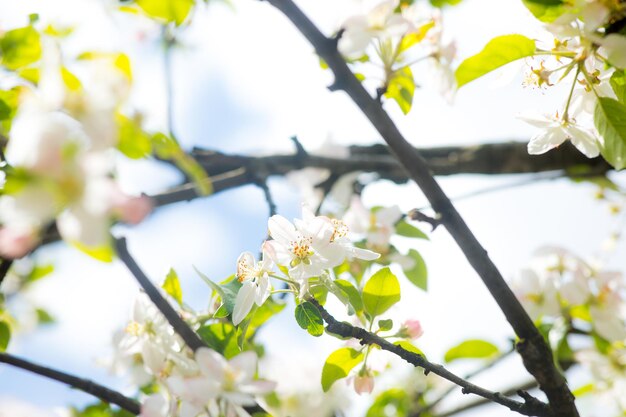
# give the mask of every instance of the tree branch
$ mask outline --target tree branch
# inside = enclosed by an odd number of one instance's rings
[[[475,394],[488,400],[502,405],[515,412],[529,416],[552,416],[548,405],[532,397],[525,398],[525,402],[519,402],[506,397],[499,393],[486,390],[452,373],[440,365],[429,362],[423,356],[407,350],[398,345],[394,344],[375,334],[345,322],[339,322],[322,306],[312,297],[307,299],[317,308],[327,325],[327,331],[344,337],[351,337],[359,340],[361,344],[377,345],[382,349],[395,354],[414,366],[423,368],[427,374],[431,372],[461,387],[464,394]]]
[[[415,181],[429,201],[433,208],[441,217],[442,223],[450,233],[486,286],[520,339],[517,348],[522,357],[526,369],[535,377],[546,394],[554,412],[557,417],[574,417],[579,415],[574,402],[574,397],[568,387],[565,379],[554,365],[552,352],[528,315],[504,280],[499,271],[434,178],[426,161],[405,139],[379,102],[372,98],[351,71],[337,49],[337,42],[324,36],[292,0],[266,0],[287,17],[314,47],[318,55],[324,60],[335,76],[333,88],[340,89],[347,93],[384,139],[393,154],[404,168],[411,179]]]
[[[180,316],[169,303],[161,294],[161,293],[139,267],[128,251],[125,238],[115,239],[115,245],[118,256],[130,271],[151,300],[158,309],[165,317],[174,330],[194,352],[199,348],[208,346],[200,337]]]
[[[140,404],[133,399],[127,397],[118,392],[105,387],[90,380],[77,377],[54,369],[36,364],[4,352],[0,352],[0,362],[8,364],[63,383],[92,395],[108,403],[114,404],[135,415],[140,415]]]

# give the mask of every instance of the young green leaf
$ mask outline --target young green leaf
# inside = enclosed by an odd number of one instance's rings
[[[610,84],[615,94],[616,94],[617,100],[623,104],[626,104],[626,71],[622,70],[616,70],[612,75],[610,79]]]
[[[182,291],[177,273],[172,267],[170,269],[162,285],[163,290],[175,300],[180,305],[182,305]]]
[[[402,340],[394,342],[394,345],[397,345],[410,352],[426,357],[424,353],[418,348],[411,343],[405,340]]]
[[[378,322],[379,330],[382,331],[388,331],[392,329],[393,325],[393,320],[389,319],[384,319],[386,320],[379,320]]]
[[[410,249],[407,255],[414,261],[414,265],[410,269],[406,269],[403,271],[408,280],[417,287],[427,292],[428,283],[427,278],[428,278],[427,269],[425,262],[419,252],[413,249]]]
[[[334,281],[337,286],[347,295],[349,303],[353,307],[354,311],[358,313],[362,312],[363,308],[363,302],[359,291],[355,288],[353,284],[346,280],[342,279],[338,279]]]
[[[9,325],[4,321],[0,321],[0,351],[5,351],[7,347],[10,340],[11,335],[11,331]]]
[[[295,317],[297,322],[301,328],[307,330],[307,332],[313,336],[318,337],[322,335],[324,331],[323,320],[317,308],[312,303],[305,301],[297,306],[295,310]]]
[[[550,23],[554,21],[566,11],[566,3],[562,0],[522,0],[522,2],[531,13],[539,20],[545,23]]]
[[[411,69],[407,66],[395,71],[388,82],[387,89],[384,95],[386,97],[395,100],[404,114],[408,114],[412,106],[413,97],[416,85],[414,79]]]
[[[473,340],[467,340],[452,348],[447,351],[443,359],[448,363],[458,359],[483,359],[495,357],[499,353],[499,349],[491,343],[483,340],[471,339]]]
[[[373,317],[377,316],[383,313],[400,300],[400,287],[397,277],[386,267],[375,273],[367,282],[363,290],[363,299],[365,310]]]
[[[455,73],[458,88],[504,65],[522,58],[534,55],[536,50],[535,41],[524,36],[516,34],[498,36],[493,39],[486,45],[482,51],[462,62]]]
[[[351,370],[363,360],[364,354],[352,348],[345,347],[337,350],[328,357],[322,369],[322,380],[321,380],[323,391],[327,392],[331,387],[334,382],[347,376]]]
[[[136,0],[136,4],[149,16],[169,23],[173,21],[177,26],[182,24],[186,19],[194,5],[194,0]]]
[[[604,143],[601,149],[602,156],[612,165],[618,170],[623,169],[626,165],[626,106],[618,101],[611,98],[603,97],[599,97],[596,105],[594,115],[594,122],[599,134],[604,138]]]
[[[395,224],[396,234],[401,236],[413,238],[419,238],[429,240],[428,236],[418,228],[415,226],[410,224],[404,220],[401,220]]]
[[[7,68],[11,70],[15,70],[33,63],[39,60],[42,52],[40,36],[38,32],[31,26],[10,30],[4,33],[0,39],[1,63]]]

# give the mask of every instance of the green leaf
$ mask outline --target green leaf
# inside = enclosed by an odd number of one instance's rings
[[[176,300],[179,305],[182,305],[182,291],[179,279],[177,274],[173,268],[171,268],[168,273],[162,287],[166,292],[169,295]]]
[[[32,283],[41,279],[45,277],[54,271],[54,266],[51,264],[46,264],[44,265],[36,265],[31,271],[26,278],[26,282]]]
[[[410,67],[406,66],[393,72],[391,77],[388,82],[386,91],[384,95],[386,97],[395,100],[404,114],[408,114],[412,106],[413,97],[415,89],[415,81]]]
[[[445,6],[453,6],[458,4],[463,0],[430,0],[431,5],[438,8],[441,8]]]
[[[396,234],[401,236],[413,238],[419,238],[429,240],[428,236],[418,228],[415,226],[410,224],[404,220],[400,220],[395,226]]]
[[[411,343],[405,340],[402,340],[394,342],[394,345],[397,345],[410,352],[426,357],[424,353],[418,348]]]
[[[386,267],[375,273],[367,282],[363,290],[363,299],[365,310],[373,317],[377,316],[383,313],[400,300],[400,287],[397,277]]]
[[[402,417],[410,415],[410,411],[413,405],[414,398],[412,397],[406,389],[394,388],[383,392],[377,396],[367,412],[366,417]],[[424,414],[423,417],[429,417],[431,414]]]
[[[136,0],[136,4],[148,15],[153,18],[165,21],[167,24],[172,22],[180,26],[186,19],[194,5],[194,0]]]
[[[398,47],[398,55],[415,45],[422,41],[425,37],[429,30],[435,26],[435,20],[431,20],[426,23],[422,25],[414,31],[404,35],[402,38]]]
[[[52,324],[56,321],[55,320],[47,311],[41,308],[36,308],[35,311],[37,318],[38,324],[43,325]]]
[[[115,253],[112,246],[110,244],[96,247],[87,246],[80,242],[70,242],[72,246],[91,257],[97,260],[108,263],[112,262]]]
[[[378,322],[379,330],[382,331],[388,331],[392,329],[393,325],[393,320],[389,319],[384,319],[386,320],[379,320]]]
[[[0,49],[2,53],[1,61],[4,66],[11,70],[15,70],[33,63],[40,59],[42,50],[40,36],[38,32],[31,26],[25,27],[8,31],[0,38]]]
[[[463,61],[457,69],[455,73],[458,88],[504,65],[522,58],[534,55],[536,50],[535,41],[524,36],[516,34],[495,37],[484,48],[481,52]]]
[[[295,317],[297,322],[301,328],[307,330],[307,332],[313,336],[318,337],[322,335],[324,331],[323,320],[319,311],[312,303],[305,301],[297,306],[295,310]]]
[[[530,12],[539,20],[546,23],[551,23],[563,14],[566,10],[566,5],[564,1],[560,0],[522,0],[523,3]]]
[[[4,321],[0,321],[0,351],[5,351],[7,347],[10,340],[11,335],[11,331],[9,325]]]
[[[359,313],[363,311],[363,302],[361,296],[359,292],[353,284],[346,280],[342,279],[338,279],[334,281],[337,286],[347,295],[349,302],[355,312]]]
[[[471,340],[467,340],[452,348],[445,353],[444,360],[448,363],[458,359],[480,359],[491,358],[495,356],[499,353],[498,347],[489,342],[482,340],[473,339]]]
[[[119,132],[119,139],[117,147],[124,155],[132,159],[137,159],[146,157],[150,155],[152,151],[152,142],[150,136],[140,128],[140,126],[135,121],[120,114],[116,116]]]
[[[617,100],[623,104],[626,104],[626,71],[621,70],[623,71],[615,70],[610,79],[610,84],[615,94],[616,94]]]
[[[601,151],[603,157],[618,170],[623,169],[626,165],[626,105],[623,104],[611,98],[601,97],[598,99],[594,113],[594,122],[597,129],[604,141]]]
[[[403,271],[408,280],[417,287],[427,292],[428,284],[427,278],[428,278],[427,268],[424,260],[418,251],[410,249],[407,255],[414,261],[414,265],[411,269]]]
[[[595,389],[595,385],[593,383],[589,383],[589,384],[584,385],[572,391],[572,393],[576,398],[593,393]]]
[[[202,326],[197,331],[199,335],[207,344],[212,349],[221,353],[225,351],[228,345],[234,337],[236,333],[235,328],[232,324],[221,322]]]
[[[334,351],[327,359],[322,370],[322,380],[321,380],[323,391],[326,392],[330,389],[334,382],[347,376],[352,369],[362,361],[364,354],[354,349],[345,347]]]

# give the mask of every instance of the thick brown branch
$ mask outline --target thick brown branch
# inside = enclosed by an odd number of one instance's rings
[[[407,141],[377,100],[371,97],[351,71],[337,49],[335,40],[325,37],[292,0],[267,0],[287,17],[314,47],[318,55],[324,60],[335,76],[333,87],[347,93],[380,134],[411,179],[415,181],[429,201],[432,207],[441,217],[442,223],[450,233],[486,286],[520,339],[518,350],[522,357],[526,369],[538,380],[540,387],[546,394],[556,416],[561,417],[574,417],[579,415],[574,402],[574,397],[568,387],[565,379],[554,365],[552,352],[525,311],[508,286],[499,271],[434,178],[426,161]]]
[[[35,364],[31,362],[4,352],[0,352],[0,362],[8,364],[63,383],[92,395],[107,403],[114,404],[135,415],[140,415],[140,404],[136,401],[123,395],[118,392],[105,387],[90,380],[77,377],[51,368]]]
[[[351,337],[359,340],[361,344],[377,345],[382,349],[395,354],[414,366],[423,368],[426,373],[431,372],[461,387],[464,394],[475,394],[489,401],[500,404],[520,414],[531,416],[552,416],[551,411],[547,405],[534,398],[529,397],[523,402],[516,401],[506,397],[499,393],[490,391],[476,385],[452,373],[440,365],[429,362],[423,356],[407,350],[398,345],[394,344],[375,334],[345,322],[339,322],[323,307],[312,297],[309,301],[314,304],[327,324],[327,331],[344,337]]]

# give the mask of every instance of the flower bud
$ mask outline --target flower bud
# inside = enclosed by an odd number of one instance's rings
[[[409,338],[414,340],[420,337],[423,333],[423,329],[419,320],[409,319],[404,322],[403,327],[405,329],[406,333]]]
[[[368,393],[368,394],[372,392],[374,387],[374,379],[372,375],[366,370],[365,372],[360,372],[354,379],[354,388],[356,393],[360,395],[363,393]]]

